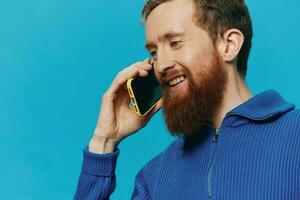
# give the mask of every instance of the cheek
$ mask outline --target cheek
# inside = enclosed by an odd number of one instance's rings
[[[213,50],[211,46],[207,44],[203,43],[202,44],[204,45],[198,45],[201,44],[198,40],[198,42],[193,42],[193,44],[187,45],[186,46],[182,52],[182,56],[185,63],[189,63],[189,65],[193,66],[197,65],[201,65],[201,63],[204,63],[208,61],[213,52]]]

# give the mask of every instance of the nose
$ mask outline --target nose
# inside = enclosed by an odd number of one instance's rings
[[[159,74],[163,74],[169,69],[173,68],[175,65],[173,60],[172,62],[171,56],[166,52],[162,50],[161,51],[157,51],[157,57],[156,61],[154,65],[155,71]]]

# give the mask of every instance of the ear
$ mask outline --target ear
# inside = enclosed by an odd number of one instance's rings
[[[240,30],[236,29],[229,29],[221,36],[220,41],[218,47],[219,52],[225,62],[230,62],[234,61],[237,57],[241,49],[244,42],[244,36]]]

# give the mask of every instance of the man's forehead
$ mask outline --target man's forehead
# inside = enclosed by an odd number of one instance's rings
[[[175,1],[170,1],[162,4],[155,8],[150,14],[147,19],[145,24],[146,32],[146,37],[148,40],[152,40],[152,37],[161,37],[169,32],[182,32],[192,23],[193,9],[193,2],[190,0],[173,0]]]

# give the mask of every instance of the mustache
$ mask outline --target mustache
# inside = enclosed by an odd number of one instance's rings
[[[170,69],[168,70],[162,74],[161,74],[159,78],[159,82],[163,85],[168,85],[168,82],[172,80],[177,77],[182,76],[189,77],[189,75],[190,73],[186,70]]]

